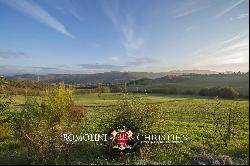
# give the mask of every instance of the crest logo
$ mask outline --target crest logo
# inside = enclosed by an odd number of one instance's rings
[[[111,138],[114,142],[115,144],[116,145],[112,147],[115,148],[117,148],[121,150],[123,150],[127,148],[129,149],[133,148],[129,145],[128,146],[128,142],[133,139],[135,138],[133,138],[133,134],[130,129],[128,132],[125,128],[122,130],[119,129],[118,131],[114,130],[111,134],[112,134]]]

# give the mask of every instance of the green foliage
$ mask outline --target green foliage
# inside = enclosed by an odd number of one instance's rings
[[[110,93],[111,91],[110,87],[99,85],[98,87],[94,89],[94,92],[101,93]]]
[[[11,107],[13,106],[13,98],[10,96],[5,94],[3,95],[0,94],[0,124],[3,124],[9,121],[8,117],[9,115],[8,116],[10,109],[11,111]]]
[[[125,93],[122,99],[118,101],[117,105],[115,107],[115,118],[109,119],[112,121],[108,127],[107,129],[109,133],[115,130],[123,129],[130,130],[134,133],[134,135],[141,133],[145,134],[152,133],[152,129],[159,124],[159,120],[161,116],[160,111],[160,106],[155,104],[152,104],[148,103],[146,98],[138,96],[132,96]],[[133,147],[134,145],[133,151],[137,151],[142,145],[138,142],[135,141],[131,143]],[[112,155],[113,151],[111,148],[111,153]],[[127,151],[130,152],[132,151]]]
[[[39,82],[37,82],[29,80],[13,80],[7,79],[3,77],[0,77],[0,94],[20,95],[38,96],[43,94],[43,90],[44,91],[47,89],[54,88],[54,86],[52,85],[47,84]]]
[[[13,102],[13,98],[11,96],[7,95],[0,95],[0,113],[2,113],[10,108],[10,107]]]
[[[185,91],[184,94],[191,95],[195,94],[195,91],[191,90],[190,91],[189,89]]]
[[[208,96],[209,88],[203,88],[202,90],[201,88],[198,94],[201,96]]]
[[[150,131],[152,127],[154,127],[157,123],[160,117],[160,114],[159,110],[161,108],[157,105],[148,103],[146,98],[139,96],[132,96],[124,93],[124,95],[122,99],[118,101],[116,108],[117,115],[113,125],[117,128],[117,127],[122,129],[124,126],[128,129],[132,130],[136,132],[141,132],[146,133]]]
[[[226,88],[221,88],[219,93],[219,97],[224,98],[235,98],[239,96],[239,93],[237,91],[230,87],[224,87]]]
[[[176,87],[166,87],[164,88],[154,88],[147,91],[150,93],[155,93],[170,94],[178,94],[177,89]]]
[[[72,146],[67,145],[62,139],[62,134],[70,132],[77,132],[80,120],[83,115],[82,111],[74,105],[72,98],[72,92],[70,89],[66,89],[64,84],[62,82],[59,86],[52,91],[47,91],[41,98],[41,104],[34,98],[27,98],[23,107],[20,113],[14,114],[12,127],[13,126],[16,136],[23,145],[27,148],[28,152],[28,158],[35,164],[64,164],[68,162],[70,157],[70,153],[72,150]]]
[[[235,138],[237,131],[236,126],[237,128],[237,122],[240,118],[238,114],[239,110],[239,103],[236,103],[238,102],[232,104],[228,107],[223,109],[222,102],[216,98],[216,103],[211,113],[212,121],[212,129],[213,130],[204,132],[204,140],[203,145],[209,146],[207,150],[212,154],[216,154],[215,155],[220,153],[228,148],[230,144]]]
[[[239,93],[231,87],[226,87],[222,88],[218,87],[215,87],[211,88],[205,88],[200,90],[199,93],[200,96],[210,96],[214,97],[217,96],[223,98],[235,98],[239,97]]]
[[[15,131],[10,130],[6,124],[0,125],[0,161],[7,164],[22,163],[28,156],[29,160],[28,164],[140,164],[186,164],[193,160],[197,163],[206,163],[207,159],[215,158],[212,163],[218,163],[217,160],[221,160],[220,155],[229,156],[233,161],[232,163],[239,163],[248,164],[249,108],[249,104],[247,100],[237,100],[238,104],[233,100],[218,100],[188,96],[147,95],[135,94],[107,93],[98,98],[96,94],[89,94],[74,96],[76,103],[86,106],[87,111],[82,119],[82,111],[78,111],[81,107],[72,102],[71,90],[65,88],[62,83],[61,88],[56,87],[53,91],[49,90],[40,97],[31,98],[28,96],[24,102],[24,96],[11,96],[15,99],[14,104],[10,103],[4,112],[12,112],[11,116],[7,116],[12,120]],[[107,129],[111,131],[118,128],[123,129],[124,124],[130,126],[134,129],[142,130],[137,132],[160,134],[184,134],[189,139],[182,144],[145,144],[138,146],[137,151],[127,151],[121,154],[110,156],[105,146],[95,142],[85,142],[81,145],[68,145],[60,140],[62,133],[69,133],[73,132],[78,134],[95,133],[107,133]],[[149,106],[152,106],[157,111],[151,116],[143,112],[151,112]],[[14,131],[15,135],[10,135]],[[23,161],[20,161],[20,155]],[[161,102],[161,106],[157,105]],[[123,120],[124,116],[127,120]],[[126,125],[126,129],[130,129]]]
[[[145,92],[141,90],[146,88],[148,92],[170,94],[166,89],[172,87],[176,88],[177,92],[176,94],[184,94],[188,89],[194,92],[196,92],[191,94],[196,94],[200,91],[199,90],[205,87],[210,87],[208,88],[221,86],[222,87],[231,87],[235,89],[235,90],[239,92],[240,97],[248,97],[249,95],[249,74],[247,73],[236,73],[234,74],[191,74],[172,76],[167,76],[150,80],[144,79],[140,79],[136,81],[131,81],[128,85],[128,92]],[[138,89],[139,91],[136,90]]]
[[[109,93],[111,92],[111,88],[107,86],[99,85],[100,86],[89,88],[84,88],[80,89],[82,88],[77,88],[74,90],[74,94],[78,95],[83,94],[98,93],[100,95],[102,93]]]

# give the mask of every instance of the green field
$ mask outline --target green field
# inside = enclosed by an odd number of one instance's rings
[[[148,155],[144,154],[140,156],[126,157],[122,157],[118,159],[114,159],[102,152],[100,146],[93,144],[84,145],[80,150],[77,150],[74,158],[71,163],[76,164],[106,164],[110,163],[137,164],[154,163],[173,164],[188,163],[194,155],[203,152],[210,154],[226,155],[233,159],[234,163],[244,164],[248,161],[249,131],[249,104],[248,100],[217,100],[212,98],[188,96],[160,95],[137,94],[135,95],[145,97],[147,102],[157,104],[161,106],[161,116],[159,120],[159,125],[155,126],[151,133],[174,134],[183,134],[187,136],[188,140],[182,144],[167,144],[149,145],[150,152]],[[116,111],[114,107],[119,99],[125,94],[119,93],[103,93],[100,97],[95,93],[91,94],[75,95],[74,98],[77,105],[81,106],[86,110],[86,114],[82,120],[81,127],[81,134],[88,132],[92,133],[105,131],[105,125],[110,119],[112,112]],[[27,163],[25,156],[25,148],[12,136],[12,132],[7,125],[1,125],[0,130],[0,164],[8,164]],[[238,108],[233,110],[232,116],[233,126],[233,135],[226,147],[217,141],[213,136],[214,132],[214,120],[212,116],[214,112],[226,121],[229,108],[233,108],[236,103],[238,103]],[[12,111],[18,111],[24,102],[24,96],[14,96],[15,102]],[[222,146],[215,152],[214,148]],[[216,107],[219,101],[221,107]]]
[[[155,79],[150,79],[146,78],[130,82],[127,87],[128,90],[133,92],[140,91],[144,92],[145,90],[150,93],[150,92],[167,93],[172,93],[165,90],[169,89],[176,89],[175,94],[183,94],[187,93],[187,91],[191,92],[194,94],[198,94],[199,90],[203,88],[220,87],[232,87],[239,93],[241,97],[248,97],[249,95],[249,77],[248,73],[244,74],[225,74],[203,75],[185,75],[173,77],[168,76]]]

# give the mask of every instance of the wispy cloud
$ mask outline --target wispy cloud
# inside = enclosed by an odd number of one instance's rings
[[[133,58],[128,62],[124,64],[126,65],[121,65],[103,64],[79,64],[75,65],[78,66],[84,69],[104,70],[122,70],[126,69],[126,70],[131,68],[132,67],[139,67],[148,64],[155,64],[160,62],[161,61],[148,57],[142,57],[140,58]],[[117,61],[118,57],[111,57],[116,61]]]
[[[68,11],[74,16],[74,17],[80,21],[83,21],[85,19],[80,15],[73,9]]]
[[[184,30],[189,31],[190,31],[196,28],[196,26],[189,26]]]
[[[45,67],[38,66],[34,67],[30,67],[34,69],[48,70],[58,70],[60,68],[50,67]]]
[[[76,19],[80,21],[82,21],[86,19],[86,18],[83,17],[81,12],[79,11],[84,11],[79,7],[82,5],[79,5],[79,1],[65,0],[60,0],[60,3],[57,2],[59,1],[43,0],[44,1],[51,7],[59,11],[63,14],[71,15],[72,16]]]
[[[237,2],[232,4],[229,4],[231,5],[221,11],[216,15],[216,18],[219,18],[223,16],[232,10],[236,7],[243,3],[245,1],[243,0],[237,0]]]
[[[112,59],[110,60],[117,62],[121,59],[117,56],[113,56],[109,58]]]
[[[33,1],[23,0],[10,0],[6,1],[0,1],[3,2],[9,6],[10,6],[14,8],[23,13],[25,13],[29,15],[29,16],[42,23],[45,24],[51,28],[71,38],[74,38],[74,36],[66,30],[65,26],[58,20],[54,17],[51,15],[44,9],[39,5]]]
[[[244,19],[250,16],[249,15],[248,13],[243,13],[245,14],[240,14],[239,16],[230,18],[230,20],[237,20]]]
[[[135,66],[139,65],[150,64],[154,63],[158,63],[160,61],[152,58],[146,57],[143,58],[137,58],[133,61],[128,62],[128,65],[137,65]]]
[[[80,68],[88,69],[103,70],[107,69],[108,70],[120,70],[126,67],[126,66],[111,65],[109,64],[80,64],[76,65],[82,67]]]
[[[105,13],[109,19],[112,23],[119,33],[121,33],[123,38],[122,41],[123,46],[126,50],[128,56],[133,56],[134,53],[138,50],[144,46],[145,41],[143,37],[137,35],[135,31],[135,27],[136,25],[134,21],[134,20],[129,13],[128,13],[124,15],[121,14],[119,4],[116,0],[114,4],[102,3],[101,4],[103,8]]]
[[[11,65],[0,65],[0,74],[8,75],[12,75],[29,74],[68,74],[79,73],[83,73],[83,71],[78,71],[63,69],[53,67],[39,66],[29,66]]]
[[[207,4],[204,4],[205,1],[201,1],[197,0],[199,1],[195,0],[197,1],[182,1],[182,3],[181,3],[177,6],[173,12],[174,13],[174,17],[177,18],[187,16],[192,14],[198,12],[207,7]]]
[[[0,49],[0,58],[4,59],[8,59],[23,58],[28,58],[29,56],[24,52],[11,50],[9,49]]]
[[[247,32],[242,32],[244,33],[240,33],[236,35],[229,39],[223,41],[222,43],[225,44],[233,42],[247,35],[249,33]]]
[[[241,19],[249,17],[249,14],[247,12],[246,14],[242,14],[237,17],[237,19]]]
[[[227,67],[229,69],[235,70],[233,67],[237,66],[240,69],[245,68],[249,61],[249,33],[247,32],[243,32],[245,33],[241,33],[234,36],[229,39],[223,41],[217,45],[209,48],[210,49],[201,50],[197,52],[198,53],[199,52],[199,56],[196,56],[196,59],[192,59],[192,63],[191,61],[192,66],[197,67],[207,67],[211,66],[220,68],[223,66]],[[229,64],[233,65],[230,68]]]

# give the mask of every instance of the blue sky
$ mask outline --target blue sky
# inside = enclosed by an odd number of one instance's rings
[[[93,73],[111,71],[136,71],[163,72],[172,70],[203,69],[219,71],[248,71],[249,65],[249,41],[249,0],[243,0],[122,0],[0,0],[0,73]]]

